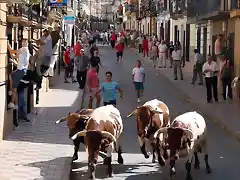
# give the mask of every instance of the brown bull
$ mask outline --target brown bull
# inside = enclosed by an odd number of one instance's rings
[[[156,139],[154,137],[154,133],[160,128],[165,127],[170,125],[169,116],[169,110],[167,106],[161,101],[155,99],[145,103],[143,106],[139,107],[127,116],[130,117],[133,115],[136,115],[137,124],[138,138],[140,146],[141,151],[145,158],[149,158],[149,156],[146,150],[146,146],[150,141],[152,150],[153,157],[152,162],[155,162],[156,157],[155,156],[155,152],[157,152],[158,160],[159,164],[163,166],[164,164],[165,166],[165,161],[163,156],[166,156],[166,150],[164,151],[164,155],[162,156],[160,151],[160,147],[163,142],[164,142],[164,137]]]
[[[115,107],[111,105],[106,105],[108,106],[103,106],[95,109],[88,121],[86,125],[86,130],[79,132],[72,137],[73,140],[81,136],[85,137],[85,142],[87,147],[88,157],[88,163],[89,179],[95,179],[95,174],[96,166],[98,159],[99,152],[101,151],[105,152],[107,157],[104,159],[105,163],[108,167],[108,176],[111,177],[112,175],[112,163],[111,165],[112,157],[112,152],[114,148],[118,154],[118,163],[122,164],[123,162],[122,153],[121,148],[119,142],[119,138],[122,132],[123,128],[122,120],[119,111]]]

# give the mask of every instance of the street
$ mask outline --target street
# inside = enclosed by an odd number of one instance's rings
[[[103,81],[105,77],[105,72],[108,70],[112,71],[114,81],[118,82],[124,93],[124,97],[122,100],[118,98],[117,107],[120,110],[124,125],[124,130],[122,136],[122,142],[124,164],[120,165],[116,163],[117,157],[115,152],[113,156],[113,167],[114,177],[107,179],[116,180],[144,180],[148,179],[155,180],[162,180],[169,179],[168,173],[169,171],[169,164],[162,168],[156,163],[151,163],[151,157],[147,160],[140,152],[139,144],[137,140],[136,123],[135,117],[127,118],[125,117],[138,106],[142,105],[147,101],[157,98],[167,104],[170,110],[170,115],[172,120],[178,115],[188,111],[199,111],[186,101],[185,95],[178,91],[170,81],[160,74],[159,69],[153,69],[151,63],[147,62],[143,62],[143,67],[145,68],[146,74],[145,91],[140,103],[137,103],[137,99],[131,79],[131,73],[137,59],[139,59],[137,55],[128,49],[125,50],[122,64],[116,64],[116,58],[115,51],[108,47],[100,47],[101,60],[105,68],[100,68],[100,81]],[[210,165],[212,169],[212,174],[205,174],[205,164],[202,154],[200,157],[201,169],[199,170],[192,169],[192,175],[194,180],[239,180],[240,174],[239,158],[240,146],[236,141],[226,135],[224,131],[211,122],[209,119],[205,119],[208,126],[208,136],[209,158]],[[73,163],[72,166],[71,180],[86,180],[88,175],[87,172],[87,156],[82,144],[81,146],[81,151],[79,154],[79,160]],[[185,166],[185,160],[178,160],[176,167],[177,175],[175,180],[184,180],[186,175]],[[106,179],[106,167],[102,163],[102,159],[99,158],[96,174],[96,178],[101,179]],[[87,109],[87,98],[85,95],[84,106]],[[169,71],[173,71],[173,69],[169,69]]]

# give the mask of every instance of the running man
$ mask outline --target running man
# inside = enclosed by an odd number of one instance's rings
[[[102,83],[100,89],[96,94],[96,97],[98,97],[100,92],[102,91],[103,93],[103,102],[104,106],[108,105],[112,105],[116,106],[117,100],[116,102],[117,96],[117,92],[121,93],[120,94],[120,98],[123,98],[123,92],[120,88],[117,82],[113,81],[112,80],[112,72],[108,71],[107,73],[106,71],[106,78],[105,82]]]
[[[144,89],[143,83],[145,80],[145,71],[143,67],[141,67],[141,62],[142,61],[138,60],[137,59],[136,66],[132,71],[132,80],[135,87],[135,89],[137,93],[137,102],[140,102],[140,94],[143,93]]]

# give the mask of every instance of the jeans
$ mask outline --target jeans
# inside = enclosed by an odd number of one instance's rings
[[[24,95],[24,91],[22,91],[18,93],[18,110],[19,118],[23,118],[23,119],[27,117],[27,115],[25,105]]]
[[[206,77],[205,80],[207,92],[207,100],[209,103],[212,99],[212,91],[213,93],[213,94],[215,101],[218,101],[218,92],[217,85],[218,81],[217,76],[213,76],[215,77]]]
[[[77,80],[79,84],[79,88],[82,89],[84,89],[86,81],[87,74],[87,70],[83,71],[77,71]]]
[[[227,96],[231,99],[232,99],[232,89],[231,82],[231,78],[225,78],[227,79],[222,79],[222,83],[223,91],[222,90],[223,94],[223,98],[224,100],[228,97]],[[227,93],[226,89],[227,90],[228,88],[228,95]]]

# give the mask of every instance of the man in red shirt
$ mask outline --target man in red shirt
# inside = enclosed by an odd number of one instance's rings
[[[76,57],[82,56],[81,55],[80,50],[84,48],[83,47],[81,44],[80,40],[78,40],[74,47],[75,58]]]
[[[117,53],[116,52],[117,58],[117,63],[119,63],[123,60],[122,59],[124,48],[124,44],[120,42],[119,41],[116,45],[116,48],[115,46]]]
[[[115,43],[117,38],[115,33],[113,32],[112,31],[111,38],[111,45],[113,49],[115,47]]]
[[[65,77],[64,75],[65,80],[64,83],[69,83],[69,81],[67,80],[67,76],[70,72],[70,76],[72,80],[72,83],[74,83],[78,81],[74,80],[73,73],[73,68],[74,70],[72,59],[71,61],[70,54],[70,47],[69,45],[64,53],[64,63],[66,67],[65,72]]]
[[[95,94],[99,91],[99,82],[98,75],[96,70],[96,66],[94,66],[88,71],[87,76],[87,80],[89,95],[89,101],[88,108],[91,109],[92,109],[92,105],[94,97],[95,96],[96,98],[96,108],[101,106],[100,105],[101,98],[99,94],[96,97]]]

